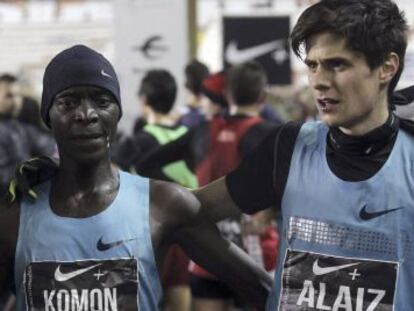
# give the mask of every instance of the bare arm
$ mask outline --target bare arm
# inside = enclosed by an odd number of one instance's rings
[[[163,245],[165,241],[172,243],[178,243],[184,250],[190,258],[228,284],[243,297],[262,311],[273,282],[271,277],[242,250],[222,237],[216,227],[203,212],[198,201],[190,192],[179,186],[165,183],[164,187],[158,187],[157,196],[154,195],[155,205],[152,209],[152,221],[157,218],[152,227],[163,232],[163,237],[155,245]]]
[[[242,250],[234,244],[224,239],[220,234],[215,226],[205,218],[200,217],[193,224],[181,229],[176,236],[177,241],[191,259],[228,284],[234,289],[245,302],[254,305],[260,310],[264,310],[265,304],[273,282],[272,278],[259,266]]]
[[[201,188],[194,190],[193,193],[201,204],[201,210],[204,215],[208,217],[210,221],[215,222],[231,217],[237,216],[241,213],[239,209],[232,199],[228,191],[225,180],[225,176]]]

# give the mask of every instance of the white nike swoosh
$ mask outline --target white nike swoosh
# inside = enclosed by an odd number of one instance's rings
[[[56,268],[55,273],[55,280],[59,282],[64,282],[69,280],[86,272],[102,264],[97,264],[86,268],[85,268],[68,273],[62,273],[60,270],[60,265]]]
[[[318,264],[318,259],[316,259],[313,265],[313,273],[316,275],[322,275],[330,273],[343,269],[357,265],[361,264],[359,262],[355,263],[348,264],[336,266],[326,267],[320,267]]]
[[[101,71],[101,75],[112,79],[112,76],[107,73],[102,69]]]
[[[225,53],[225,57],[227,62],[231,64],[237,64],[252,60],[258,57],[277,49],[285,49],[284,45],[285,41],[284,39],[281,39],[273,41],[240,50],[237,46],[237,42],[233,40],[227,46]]]
[[[373,146],[370,146],[365,152],[365,154],[369,154],[372,150]]]

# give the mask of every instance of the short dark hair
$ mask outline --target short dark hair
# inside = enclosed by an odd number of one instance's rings
[[[203,79],[207,77],[209,73],[209,70],[207,66],[197,60],[193,60],[188,64],[186,65],[185,70],[186,81],[185,84],[186,88],[191,91],[194,95],[198,96],[201,92],[202,84]]]
[[[389,0],[322,0],[305,10],[299,18],[291,34],[291,45],[294,53],[301,58],[304,46],[306,50],[307,40],[313,35],[324,32],[328,32],[337,36],[345,39],[347,48],[363,54],[369,67],[374,69],[381,65],[385,60],[389,53],[394,52],[399,56],[400,64],[399,70],[393,78],[390,83],[388,92],[391,93],[397,84],[404,67],[404,60],[407,43],[407,35],[408,27],[404,15],[393,1]]]
[[[148,71],[142,80],[140,88],[138,94],[146,97],[146,103],[155,111],[159,113],[165,114],[169,113],[173,106],[176,98],[177,91],[177,87],[176,82],[174,78],[169,71],[161,69],[157,70],[152,70]]]
[[[262,66],[258,63],[250,60],[249,62],[243,63],[230,68],[227,73],[227,89],[231,94],[237,106],[247,106],[256,103],[264,93],[267,85],[267,76]]]
[[[18,81],[17,77],[11,74],[7,73],[0,75],[0,83],[14,83]]]

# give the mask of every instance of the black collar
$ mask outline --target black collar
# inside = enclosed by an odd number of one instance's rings
[[[338,127],[331,127],[329,131],[328,140],[329,147],[331,147],[334,152],[339,152],[343,154],[354,155],[358,155],[356,156],[374,154],[385,147],[394,138],[398,131],[399,127],[399,119],[394,114],[390,113],[390,115],[386,122],[381,126],[373,130],[362,136],[352,136],[344,134]]]

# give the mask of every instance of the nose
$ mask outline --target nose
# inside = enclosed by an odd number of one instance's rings
[[[332,80],[331,73],[327,70],[322,67],[323,66],[319,66],[312,72],[310,72],[308,77],[310,86],[316,90],[320,91],[324,91],[328,90],[331,86],[332,84]]]
[[[94,123],[98,121],[98,115],[96,111],[94,103],[91,100],[87,99],[82,99],[80,104],[75,112],[75,121],[80,122]]]

